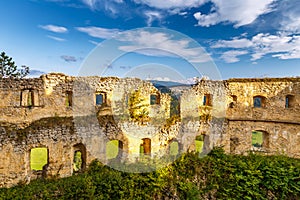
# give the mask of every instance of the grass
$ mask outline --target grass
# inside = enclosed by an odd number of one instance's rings
[[[179,152],[179,147],[178,142],[175,141],[171,143],[170,146],[170,155],[174,155],[173,156],[178,154]]]
[[[30,159],[30,168],[33,170],[42,170],[44,165],[46,165],[48,161],[48,153],[47,148],[33,148],[32,150],[31,148]]]
[[[257,147],[261,147],[263,142],[263,132],[257,131],[253,131],[252,134],[252,145]]]
[[[196,152],[202,152],[203,148],[203,144],[204,142],[203,141],[195,140],[195,146],[196,150],[195,148]]]
[[[117,140],[114,140],[107,142],[106,147],[106,155],[107,159],[112,159],[117,157],[119,149],[119,141]]]

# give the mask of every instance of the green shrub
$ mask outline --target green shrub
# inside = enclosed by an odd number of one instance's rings
[[[149,173],[128,173],[115,170],[105,166],[96,160],[92,162],[85,173],[76,175],[66,178],[59,179],[39,180],[32,181],[29,185],[21,185],[7,189],[5,188],[0,189],[0,199],[167,199],[237,199],[300,199],[300,160],[281,156],[265,156],[254,154],[248,156],[234,155],[225,155],[223,148],[214,148],[206,157],[200,158],[197,152],[184,154],[171,164],[153,172]],[[136,167],[147,167],[140,163],[124,166],[129,168]]]

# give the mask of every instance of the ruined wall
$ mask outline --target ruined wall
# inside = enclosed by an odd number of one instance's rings
[[[279,153],[294,157],[299,157],[300,139],[300,78],[282,78],[274,79],[268,78],[266,79],[231,79],[227,81],[229,92],[227,96],[227,102],[228,108],[226,111],[226,116],[228,120],[228,130],[225,132],[229,133],[227,140],[226,149],[228,152],[235,153],[246,153],[251,150],[257,150],[272,154]],[[252,131],[260,131],[264,132],[266,143],[262,148],[256,149],[252,146],[251,141]],[[260,105],[255,105],[255,97],[259,96],[262,101]]]
[[[190,150],[195,150],[195,146],[193,143],[197,136],[202,135],[206,137],[205,145],[202,151],[208,152],[215,146],[223,146],[224,142],[223,138],[224,138],[226,134],[225,130],[226,104],[226,96],[228,92],[224,81],[220,81],[200,80],[197,84],[193,86],[189,89],[184,91],[183,92],[180,98],[180,110],[181,123],[185,123],[185,124],[193,122],[198,124],[198,129],[186,131],[184,133],[180,138],[184,138],[183,143],[188,147],[184,148]]]
[[[0,112],[2,115],[1,122],[7,122],[25,126],[32,122],[45,117],[64,116],[72,116],[72,109],[66,106],[65,100],[67,92],[72,90],[72,81],[73,77],[69,77],[62,74],[48,74],[40,77],[41,78],[27,79],[0,79],[0,94],[1,98],[0,105]]]
[[[228,102],[233,102],[232,108],[228,108],[226,113],[228,118],[239,119],[264,120],[294,122],[300,122],[300,117],[299,113],[300,109],[300,97],[299,99],[300,91],[300,85],[299,78],[281,78],[276,79],[232,79],[227,81],[228,86],[229,90],[228,98]],[[265,97],[265,101],[263,106],[259,107],[254,107],[254,101],[253,97],[260,96]],[[286,98],[287,94],[293,96],[293,99],[289,108],[286,107]],[[237,96],[235,102],[232,97],[233,95]]]
[[[250,151],[259,151],[268,154],[281,154],[296,157],[300,157],[300,125],[298,124],[289,123],[267,122],[245,121],[229,121],[228,128],[229,126],[228,133],[230,137],[228,141],[229,152],[235,154],[246,154]],[[266,143],[263,147],[258,149],[252,145],[252,130],[265,131],[265,137],[264,139]]]
[[[140,146],[144,137],[152,140],[151,154],[152,158],[161,151],[160,139],[158,135],[163,124],[161,122],[170,116],[170,98],[168,94],[161,94],[151,83],[136,79],[120,79],[112,77],[105,78],[97,77],[71,77],[60,74],[48,74],[35,79],[0,79],[0,92],[1,98],[0,111],[2,116],[0,122],[1,129],[0,152],[0,186],[9,186],[21,182],[28,182],[32,179],[43,176],[44,177],[58,176],[59,177],[70,176],[74,171],[73,163],[75,152],[79,149],[84,156],[84,165],[88,165],[92,160],[98,159],[105,164],[109,161],[106,157],[106,144],[113,139],[122,142],[122,153],[120,159],[124,161],[133,161],[140,156]],[[130,122],[130,117],[128,111],[128,99],[135,90],[141,90],[143,101],[147,110],[150,120],[142,124],[138,122]],[[48,163],[43,170],[32,170],[30,166],[30,151],[37,147],[45,147],[48,151]],[[157,101],[151,105],[150,99],[152,94],[157,96]],[[101,96],[97,101],[97,95]]]
[[[0,186],[8,186],[20,183],[28,183],[30,180],[43,177],[64,177],[72,175],[74,171],[73,165],[74,155],[77,146],[82,146],[83,160],[83,169],[95,159],[98,159],[105,162],[105,145],[108,140],[104,136],[98,126],[94,126],[85,122],[89,119],[85,118],[81,118],[82,125],[80,130],[74,130],[74,120],[70,117],[56,117],[54,118],[45,118],[35,121],[28,127],[24,129],[20,129],[9,126],[3,126],[1,130],[0,161],[1,161],[0,170]],[[48,161],[43,170],[32,170],[30,166],[30,151],[34,148],[42,148],[40,147],[47,148],[48,152]]]
[[[81,151],[83,162],[82,169],[89,165],[93,159],[98,159],[105,164],[110,162],[107,157],[106,146],[109,141],[115,140],[119,141],[120,154],[117,158],[124,162],[133,162],[141,157],[141,145],[149,157],[159,157],[168,153],[171,142],[178,141],[179,149],[178,153],[195,150],[195,138],[200,135],[205,135],[203,151],[207,153],[215,146],[223,146],[227,153],[245,154],[251,151],[259,151],[268,154],[284,154],[294,157],[300,157],[300,78],[262,79],[232,79],[224,81],[217,81],[201,80],[196,84],[190,87],[175,88],[178,98],[180,111],[177,116],[171,116],[171,103],[173,99],[172,93],[163,93],[149,82],[131,78],[121,79],[113,77],[72,77],[54,73],[43,75],[39,78],[31,79],[0,79],[0,111],[1,115],[0,126],[0,187],[13,185],[19,182],[23,183],[39,177],[49,177],[53,176],[62,177],[69,176],[74,173],[74,156],[76,151]],[[48,161],[44,170],[30,170],[30,150],[37,147],[45,147],[48,151]],[[146,117],[141,120],[132,120],[130,113],[130,98],[137,90],[142,98],[137,107],[145,107]],[[252,131],[262,131],[264,135],[264,145],[260,149],[252,146]],[[260,105],[255,104],[254,101],[259,101]],[[148,140],[152,144],[145,144]]]

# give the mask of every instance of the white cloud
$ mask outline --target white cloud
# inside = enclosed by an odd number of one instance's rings
[[[118,29],[109,29],[98,27],[91,26],[89,27],[78,27],[76,28],[78,31],[86,33],[91,36],[97,38],[105,39],[109,39],[116,35],[120,32]]]
[[[274,56],[271,57],[277,57],[284,60],[287,59],[299,59],[300,57],[300,52],[299,50],[295,50],[287,53],[279,54],[272,55]]]
[[[182,80],[178,80],[177,82],[184,84],[189,84],[187,85],[195,84],[198,78],[199,77],[192,77],[194,78],[189,78]]]
[[[281,30],[286,31],[293,33],[300,33],[300,1],[298,0],[293,0],[283,1],[283,0],[278,4],[278,9],[280,17],[281,16],[279,24],[281,29]]]
[[[217,41],[214,45],[210,46],[213,48],[242,48],[251,47],[253,45],[252,41],[249,40],[245,38],[237,39],[239,38],[235,38],[232,40],[221,40]]]
[[[251,53],[251,61],[255,61],[262,58],[266,55],[271,54],[272,57],[276,57],[280,59],[293,59],[300,58],[300,35],[287,35],[283,33],[275,35],[259,33],[250,39],[244,38],[235,38],[231,40],[222,40],[218,41],[210,47],[215,48],[231,48],[238,49],[238,51],[227,51],[221,56],[226,62],[231,61],[237,62],[238,60],[235,55],[237,55],[236,53],[247,50]]]
[[[47,35],[47,37],[60,42],[67,41],[65,39],[53,36]]]
[[[61,58],[62,59],[66,62],[77,62],[77,59],[73,56],[66,55],[62,55]]]
[[[151,7],[152,7],[160,9],[178,9],[183,10],[188,8],[197,7],[204,4],[208,0],[133,0],[137,3],[145,4]]]
[[[220,17],[218,13],[214,13],[207,15],[200,13],[202,12],[198,12],[193,15],[194,17],[194,18],[198,20],[198,25],[206,27],[210,27],[209,26],[218,24],[220,21]]]
[[[230,50],[232,51],[227,51],[223,53],[221,57],[225,62],[230,63],[238,62],[240,59],[239,60],[238,56],[244,55],[248,53],[248,51],[242,50],[241,51],[235,50]]]
[[[158,20],[160,21],[162,17],[161,13],[157,11],[145,11],[145,14],[148,19],[147,20],[147,25],[150,26],[151,26],[153,21]]]
[[[187,9],[187,8],[198,7],[209,1],[210,0],[131,0],[138,4],[141,4],[146,5],[153,8],[160,9],[164,9],[172,11],[172,10],[176,10],[176,12]],[[109,10],[112,5],[115,5],[124,3],[124,0],[81,0],[82,2],[90,8],[94,10],[103,7],[107,10]]]
[[[198,25],[207,27],[223,22],[229,22],[235,24],[235,27],[237,27],[245,25],[250,24],[259,16],[263,14],[267,13],[271,11],[270,4],[276,0],[242,0],[244,1],[238,0],[210,0],[215,6],[211,13],[207,14],[203,14],[200,12],[195,13],[194,16],[198,21]]]
[[[282,23],[284,30],[296,33],[300,33],[300,14],[299,16],[290,18],[290,21],[286,22],[282,22]]]
[[[50,25],[43,25],[45,26],[40,25],[39,27],[46,30],[57,33],[64,33],[68,32],[68,29],[62,26]]]
[[[179,12],[178,15],[183,16],[185,16],[189,13],[187,12]]]
[[[153,77],[149,78],[150,77],[146,78],[146,80],[157,81],[173,82],[178,83],[185,84],[189,85],[194,84],[197,82],[197,77],[190,78],[178,80],[174,80],[169,78],[170,77]]]
[[[115,12],[116,10],[114,6],[112,6],[116,3],[117,4],[125,3],[124,2],[123,0],[81,0],[84,4],[88,6],[90,9],[95,10],[99,8],[103,7],[107,10]]]
[[[83,3],[87,5],[92,9],[94,9],[96,5],[97,1],[98,0],[82,0]]]
[[[172,39],[170,35],[162,32],[155,32],[155,33],[142,30],[143,31],[136,30],[124,32],[123,33],[117,29],[109,29],[98,27],[77,27],[76,30],[86,33],[91,36],[97,38],[105,39],[109,39],[116,36],[115,39],[124,42],[129,45],[123,45],[119,46],[119,49],[126,52],[136,52],[144,55],[153,56],[157,56],[164,57],[162,56],[172,57],[176,57],[178,56],[186,58],[191,62],[206,62],[211,60],[210,55],[205,52],[201,47],[189,47],[190,41],[186,39],[176,40],[178,39]],[[90,41],[91,43],[96,44],[94,41]]]
[[[169,35],[165,33],[161,32],[156,32],[154,33],[143,30],[141,31],[134,31],[126,32],[117,38],[121,41],[129,42],[129,45],[124,45],[119,47],[120,50],[128,52],[137,52],[141,54],[147,55],[158,56],[165,56],[174,57],[178,56],[186,59],[191,62],[205,62],[210,61],[210,56],[200,47],[190,47],[190,41],[186,39],[174,39]]]
[[[172,80],[168,77],[155,77],[149,78],[150,77],[146,78],[146,80],[150,80],[161,81],[174,81]],[[174,82],[176,82],[175,80]]]
[[[252,56],[252,60],[256,60],[261,58],[265,55],[270,54],[274,57],[278,57],[280,59],[285,59],[300,58],[300,36],[294,35],[276,35],[264,34],[260,33],[253,37],[252,39],[254,52],[255,52]]]

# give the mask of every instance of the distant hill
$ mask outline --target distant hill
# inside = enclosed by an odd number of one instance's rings
[[[30,70],[29,74],[25,77],[28,78],[35,78],[39,77],[43,74],[45,74],[47,73],[42,71],[36,70]]]
[[[170,87],[168,88],[173,87],[187,86],[191,86],[191,84],[186,84],[177,82],[169,81],[164,81],[150,80],[151,83],[156,87]]]
[[[150,80],[150,81],[160,92],[165,93],[171,93],[171,91],[177,93],[184,89],[191,87],[191,84],[186,84],[177,82],[169,81],[164,81]]]

